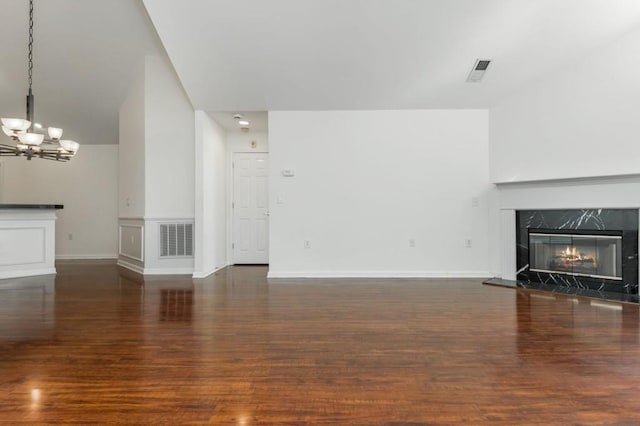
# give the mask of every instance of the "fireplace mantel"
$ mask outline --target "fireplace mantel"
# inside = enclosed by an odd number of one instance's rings
[[[493,247],[495,275],[506,280],[516,280],[517,271],[516,260],[516,210],[592,209],[640,209],[640,174],[608,176],[509,182],[496,182],[495,200],[496,214],[495,231],[499,236],[497,244]]]
[[[514,176],[513,180],[503,181],[493,181],[492,183],[498,187],[545,185],[565,185],[586,184],[610,182],[612,183],[629,182],[633,182],[640,183],[640,173],[635,174],[629,174],[607,175],[593,176],[571,177],[542,178],[538,179],[520,179]]]

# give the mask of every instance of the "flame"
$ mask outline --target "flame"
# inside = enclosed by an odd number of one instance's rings
[[[578,252],[576,247],[574,246],[567,246],[567,247],[563,254],[567,256],[579,259],[582,258],[581,254]]]
[[[593,256],[578,251],[577,247],[573,246],[567,246],[566,249],[562,250],[560,253],[561,256],[569,261],[578,261],[589,260],[594,261]]]

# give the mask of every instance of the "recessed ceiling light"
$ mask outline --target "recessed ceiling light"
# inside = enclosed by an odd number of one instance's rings
[[[249,121],[245,120],[239,120],[238,123],[239,125],[244,126],[248,126],[250,124]]]

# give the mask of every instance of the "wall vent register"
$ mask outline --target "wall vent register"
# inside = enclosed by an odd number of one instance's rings
[[[160,225],[160,257],[193,257],[193,224],[185,223],[165,223]]]

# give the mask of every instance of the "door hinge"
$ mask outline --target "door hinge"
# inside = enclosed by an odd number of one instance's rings
[[[235,204],[236,203],[232,202],[232,208],[235,208]]]
[[[233,242],[232,244],[232,249],[236,248],[235,247],[235,245]]]

